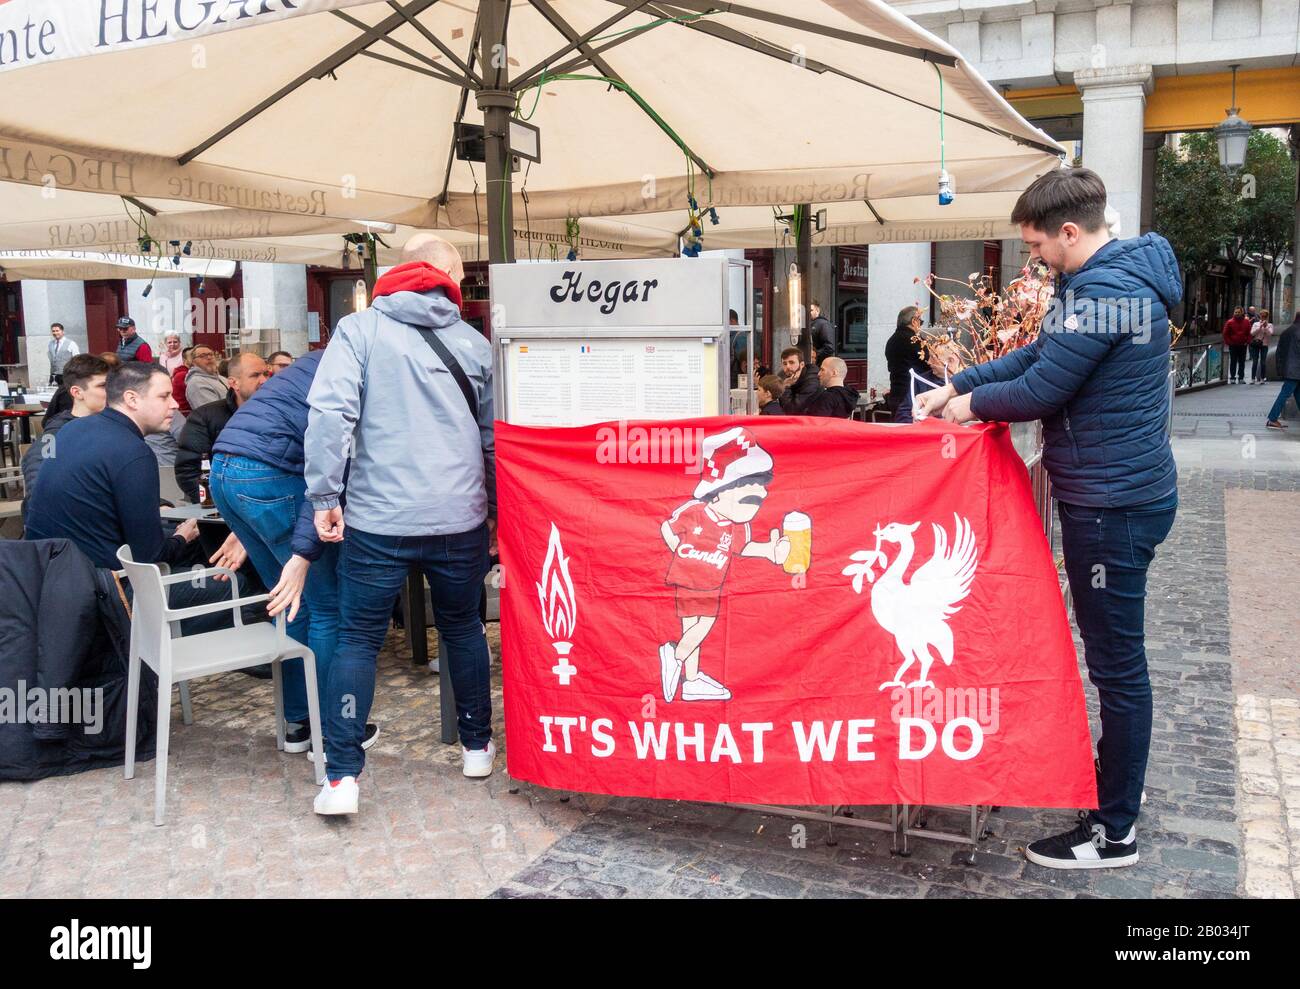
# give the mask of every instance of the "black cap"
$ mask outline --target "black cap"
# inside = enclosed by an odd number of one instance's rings
[[[117,321],[116,325],[118,329],[126,329],[135,326],[135,322],[130,316],[122,316]]]

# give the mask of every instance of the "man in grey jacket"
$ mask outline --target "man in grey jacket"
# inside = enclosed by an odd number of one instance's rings
[[[371,307],[341,319],[320,363],[308,399],[310,407],[304,448],[307,495],[314,509],[317,532],[325,542],[342,542],[339,565],[340,625],[338,645],[328,675],[324,728],[328,778],[314,804],[318,814],[356,813],[359,793],[356,780],[364,765],[363,738],[374,692],[376,660],[409,565],[420,565],[431,588],[444,672],[452,677],[466,777],[486,777],[493,769],[489,656],[478,612],[496,517],[491,346],[482,335],[460,319],[462,264],[454,247],[443,239],[421,232],[405,245],[402,263],[377,280]]]
[[[185,393],[186,401],[192,411],[212,402],[224,400],[229,390],[228,380],[219,373],[219,357],[213,349],[205,345],[198,345],[193,348],[192,355],[193,364],[185,378]]]

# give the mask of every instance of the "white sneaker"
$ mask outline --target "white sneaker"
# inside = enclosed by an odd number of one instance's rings
[[[661,664],[661,677],[663,693],[666,702],[672,702],[675,698],[682,674],[684,663],[676,659],[674,643],[666,643],[660,646],[659,653]]]
[[[314,812],[320,815],[337,815],[356,814],[358,810],[359,788],[355,777],[348,776],[336,781],[326,781],[314,801]]]
[[[682,685],[682,701],[725,701],[731,698],[731,692],[722,684],[705,674],[699,674],[695,680],[686,680]]]
[[[463,775],[470,778],[483,778],[491,775],[496,751],[494,743],[490,740],[485,750],[476,750],[462,749],[463,755]]]
[[[428,661],[428,667],[431,673],[440,674],[439,657],[434,657]]]

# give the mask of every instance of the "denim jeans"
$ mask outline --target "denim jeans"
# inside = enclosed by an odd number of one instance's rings
[[[1253,342],[1248,345],[1251,362],[1251,381],[1261,381],[1267,379],[1266,369],[1267,351],[1267,345],[1259,342]]]
[[[294,525],[305,494],[304,477],[246,457],[218,454],[213,460],[210,475],[211,493],[224,519],[244,547],[261,580],[269,589],[278,582],[282,568],[292,555],[291,542]],[[309,568],[297,617],[287,625],[288,636],[310,648],[314,654],[322,713],[324,709],[325,683],[338,640],[339,610],[337,575],[338,545],[328,543],[320,558]],[[308,721],[306,688],[301,659],[284,661],[285,720],[304,724]]]
[[[1109,838],[1123,839],[1138,817],[1150,743],[1152,724],[1152,693],[1144,643],[1144,615],[1147,572],[1156,548],[1170,533],[1176,513],[1177,496],[1139,507],[1108,509],[1058,504],[1065,564],[1090,680],[1098,692],[1101,714],[1099,809],[1090,815],[1091,823],[1103,823]]]
[[[1277,397],[1267,416],[1268,421],[1280,421],[1287,401],[1295,395],[1300,384],[1300,380],[1292,379],[1284,380]],[[1297,399],[1297,406],[1300,407],[1300,399]]]
[[[411,564],[418,565],[430,584],[435,626],[439,634],[441,675],[450,677],[456,700],[460,741],[466,749],[484,749],[491,738],[491,704],[488,651],[478,611],[488,564],[489,532],[485,523],[474,530],[452,535],[396,536],[368,533],[351,526],[346,529],[339,564],[341,619],[338,647],[329,672],[324,728],[330,780],[359,775],[364,765],[363,734],[374,696],[377,654],[385,639],[392,611]]]

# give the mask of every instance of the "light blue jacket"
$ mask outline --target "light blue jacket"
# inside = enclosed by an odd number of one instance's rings
[[[400,536],[441,535],[469,531],[496,515],[491,346],[480,333],[460,319],[458,308],[439,287],[422,292],[403,291],[376,298],[370,308],[341,319],[324,354],[308,396],[310,408],[304,448],[307,495],[316,511],[339,505],[349,450],[355,455],[347,481],[345,524],[369,533]],[[456,358],[472,384],[480,413],[476,422],[456,381],[416,328],[432,329]]]

